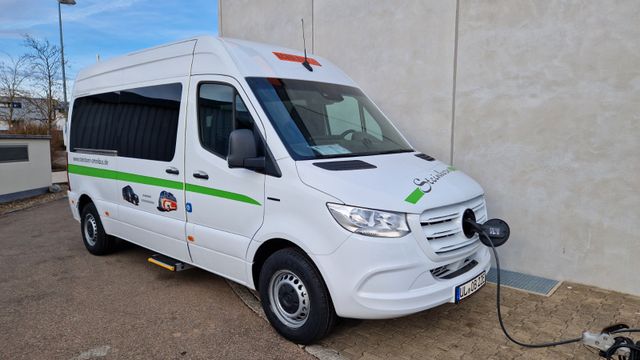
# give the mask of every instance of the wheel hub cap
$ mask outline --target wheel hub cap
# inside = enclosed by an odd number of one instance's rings
[[[273,311],[280,321],[290,327],[295,328],[301,327],[307,321],[310,309],[309,296],[305,285],[297,275],[290,271],[286,270],[280,270],[272,276],[269,287],[269,298],[271,305]]]
[[[95,246],[96,242],[97,234],[97,223],[93,215],[91,214],[87,214],[85,218],[84,232],[85,238],[87,242],[90,246]]]

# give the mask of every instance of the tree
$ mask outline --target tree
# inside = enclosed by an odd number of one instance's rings
[[[0,62],[0,95],[4,97],[8,105],[7,111],[2,116],[3,120],[7,121],[10,130],[15,127],[15,111],[13,105],[16,100],[24,95],[24,92],[22,86],[28,76],[26,69],[29,61],[25,55],[15,58],[8,54],[6,54],[8,61]]]
[[[56,119],[56,111],[59,107],[59,101],[55,98],[59,92],[61,83],[59,76],[61,68],[61,55],[59,47],[50,43],[47,39],[42,40],[34,38],[29,35],[24,35],[24,44],[28,51],[26,58],[31,68],[31,74],[32,88],[34,92],[32,99],[32,106],[38,110],[43,118],[46,122],[47,128],[50,134]]]

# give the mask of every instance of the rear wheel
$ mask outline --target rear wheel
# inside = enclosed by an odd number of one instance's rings
[[[96,255],[104,255],[112,252],[115,246],[113,238],[105,233],[105,232],[96,208],[93,203],[89,203],[83,208],[81,216],[81,228],[84,245],[91,254]]]
[[[266,260],[260,272],[259,287],[263,309],[273,327],[284,337],[294,342],[302,344],[308,344],[320,339],[328,334],[335,324],[336,316],[328,291],[323,280],[318,271],[310,260],[298,250],[290,248],[277,251]]]

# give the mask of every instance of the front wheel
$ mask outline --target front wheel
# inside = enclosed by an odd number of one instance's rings
[[[336,316],[330,296],[321,275],[310,260],[298,250],[290,248],[277,251],[266,260],[260,272],[259,287],[262,305],[268,319],[274,328],[287,339],[300,344],[309,344],[326,336],[331,330],[336,320]]]

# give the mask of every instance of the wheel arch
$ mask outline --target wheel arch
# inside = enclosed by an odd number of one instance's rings
[[[323,273],[308,252],[301,246],[290,240],[284,238],[274,237],[261,243],[253,256],[253,259],[251,267],[251,275],[254,287],[259,291],[259,278],[262,267],[267,258],[277,251],[287,248],[293,248],[299,251],[302,255],[308,259],[318,272],[322,278],[326,285],[326,280]]]
[[[78,199],[78,212],[80,215],[81,217],[82,213],[82,212],[85,206],[91,203],[93,203],[93,200],[86,194],[82,194]]]
[[[298,249],[308,257],[305,251],[299,246],[293,242],[282,238],[274,238],[264,241],[258,248],[253,257],[251,272],[252,279],[255,289],[258,290],[260,272],[266,259],[274,253],[282,249],[289,248],[294,248]]]

